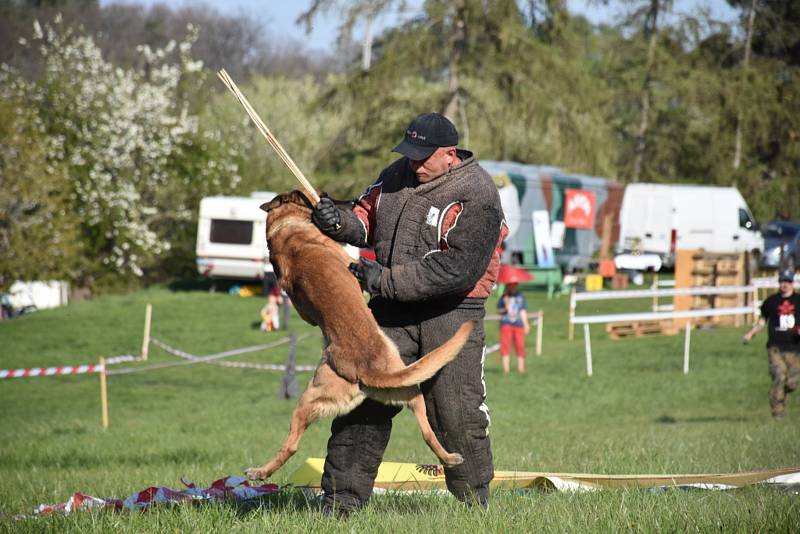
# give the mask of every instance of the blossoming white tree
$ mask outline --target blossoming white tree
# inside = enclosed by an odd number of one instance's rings
[[[34,42],[21,44],[37,48],[41,58],[41,72],[30,82],[4,64],[0,72],[0,97],[19,101],[34,112],[35,129],[43,134],[47,159],[55,166],[67,165],[70,187],[69,196],[71,208],[80,219],[83,247],[98,274],[109,273],[140,276],[174,246],[172,236],[193,221],[199,198],[208,192],[224,192],[233,189],[239,179],[234,154],[215,131],[200,129],[197,116],[191,110],[187,95],[201,76],[201,63],[192,59],[191,48],[197,34],[191,25],[185,42],[171,42],[162,49],[151,50],[147,45],[138,47],[144,61],[141,68],[122,69],[106,61],[92,38],[60,27],[58,22],[52,26],[35,25]]]

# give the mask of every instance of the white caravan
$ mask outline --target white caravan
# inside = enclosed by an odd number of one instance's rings
[[[269,258],[266,239],[266,213],[258,207],[271,199],[277,194],[272,192],[257,192],[248,197],[216,196],[202,198],[200,205],[196,250],[196,262],[198,270],[204,277],[250,280],[259,280],[264,278],[265,274],[273,271]]]
[[[735,187],[725,187],[690,185],[650,184],[630,184],[625,188],[620,215],[620,234],[617,251],[624,256],[632,258],[651,255],[658,257],[656,263],[662,263],[667,266],[674,266],[675,250],[680,249],[702,249],[712,252],[750,252],[760,256],[764,249],[764,240],[744,199]]]
[[[266,213],[260,209],[260,205],[269,201],[277,195],[273,192],[253,192],[250,197],[222,196],[205,197],[201,200],[198,221],[198,228],[196,248],[196,262],[199,273],[208,278],[220,278],[240,280],[263,280],[267,274],[274,272],[270,262],[266,236]],[[344,248],[352,258],[357,259],[359,255],[359,249],[347,244]]]

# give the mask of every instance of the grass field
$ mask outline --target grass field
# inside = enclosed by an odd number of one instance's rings
[[[109,377],[110,429],[101,430],[98,375],[0,380],[1,423],[0,428],[0,528],[3,532],[90,531],[152,532],[305,531],[323,532],[514,531],[800,531],[800,502],[798,496],[762,486],[724,492],[670,490],[663,492],[621,490],[581,493],[495,492],[489,512],[465,509],[448,496],[377,495],[366,509],[344,521],[325,517],[297,491],[282,492],[257,508],[230,504],[156,509],[145,513],[87,513],[13,521],[9,516],[32,511],[38,504],[64,502],[73,492],[123,497],[152,485],[179,488],[181,478],[205,484],[265,460],[282,442],[295,401],[278,400],[281,373],[215,367],[198,364]],[[593,327],[594,377],[587,377],[580,329],[574,342],[567,341],[567,297],[550,300],[540,293],[528,295],[530,308],[545,311],[544,351],[541,357],[533,356],[534,336],[529,336],[528,375],[502,375],[496,354],[486,360],[495,468],[535,471],[623,474],[648,473],[712,473],[800,465],[800,392],[789,397],[787,418],[771,420],[767,396],[769,381],[763,333],[751,347],[739,343],[744,328],[695,331],[692,337],[691,373],[682,375],[683,335],[609,341],[601,326]],[[284,333],[261,333],[255,328],[261,299],[156,288],[126,296],[109,296],[0,323],[0,369],[90,363],[102,357],[139,351],[146,303],[153,303],[153,337],[198,356],[279,339]],[[385,460],[430,463],[435,461],[408,412],[397,418]],[[308,456],[324,456],[329,421],[311,426],[296,456],[273,480],[280,483]],[[580,303],[580,313],[636,308],[645,312],[648,302],[624,301],[606,304]],[[310,335],[300,342],[298,363],[316,363],[322,339]],[[286,346],[268,352],[251,354],[234,359],[264,363],[284,363]],[[153,347],[151,362],[178,360]],[[315,331],[295,317],[290,325],[296,333]],[[487,345],[497,341],[497,323],[488,323]],[[308,374],[299,376],[302,388]]]

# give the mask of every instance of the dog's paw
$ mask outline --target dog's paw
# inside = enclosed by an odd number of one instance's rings
[[[448,467],[454,467],[463,463],[464,459],[462,455],[458,453],[450,453],[448,457],[444,463]]]
[[[269,475],[266,471],[260,468],[249,468],[245,470],[245,474],[248,479],[254,481],[267,479]]]

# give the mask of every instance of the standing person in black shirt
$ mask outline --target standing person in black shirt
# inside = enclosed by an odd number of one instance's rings
[[[797,389],[800,379],[800,295],[794,292],[793,284],[794,274],[790,269],[779,274],[779,292],[768,297],[761,305],[761,316],[753,328],[744,335],[743,342],[748,343],[756,333],[768,323],[768,340],[767,345],[772,383],[769,393],[773,417],[781,417],[785,416],[785,399],[787,394]]]

